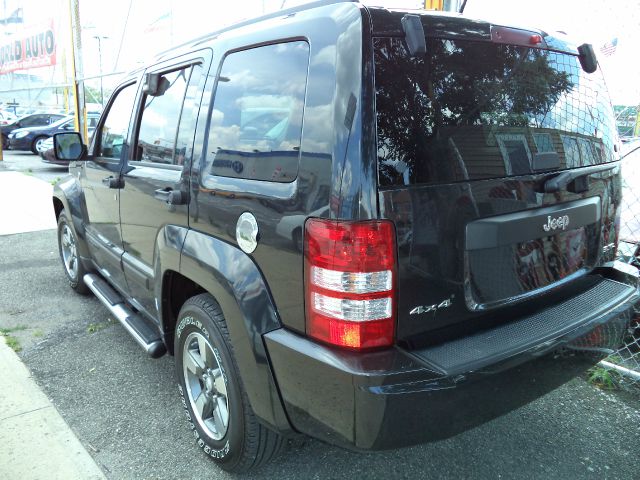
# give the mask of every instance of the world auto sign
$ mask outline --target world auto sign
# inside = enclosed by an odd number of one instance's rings
[[[23,30],[20,34],[14,35],[12,40],[5,41],[0,48],[0,73],[6,73],[18,70],[22,70],[50,66],[56,64],[56,36],[52,23],[45,26],[35,27]]]

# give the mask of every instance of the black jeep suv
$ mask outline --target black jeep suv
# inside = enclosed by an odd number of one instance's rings
[[[57,158],[70,161],[70,176],[56,186],[53,201],[58,222],[60,252],[71,287],[82,293],[90,288],[150,356],[175,354],[178,388],[198,445],[226,470],[244,471],[273,457],[287,435],[302,433],[355,450],[387,449],[448,437],[525,404],[564,383],[606,354],[626,330],[639,299],[637,270],[615,261],[621,196],[619,155],[612,108],[591,48],[542,31],[518,29],[455,15],[368,8],[353,2],[320,2],[242,23],[159,55],[154,63],[129,75],[113,94],[87,148],[74,132],[55,135]]]

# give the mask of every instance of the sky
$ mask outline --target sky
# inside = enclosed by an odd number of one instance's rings
[[[289,6],[306,2],[302,0],[236,0],[229,2],[212,0],[79,0],[81,24],[83,28],[82,48],[85,77],[110,72],[130,70],[141,64],[155,53],[238,21]],[[640,104],[640,66],[635,49],[640,43],[640,0],[539,0],[533,1],[511,0],[468,0],[465,12],[467,16],[491,20],[497,23],[524,24],[542,28],[550,32],[557,30],[565,31],[579,43],[590,42],[598,50],[603,45],[614,38],[618,39],[617,51],[609,57],[598,55],[614,104]],[[8,13],[18,6],[24,7],[25,24],[43,22],[54,17],[59,31],[68,30],[68,15],[61,15],[61,11],[66,13],[69,0],[2,0],[1,6]],[[422,2],[415,0],[366,0],[362,3],[391,7],[419,7]],[[60,36],[60,42],[68,45],[70,41]]]

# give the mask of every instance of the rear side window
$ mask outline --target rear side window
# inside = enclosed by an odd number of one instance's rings
[[[207,170],[210,175],[277,182],[291,182],[296,178],[302,131],[302,120],[308,68],[309,48],[307,42],[298,41],[259,47],[232,53],[225,58],[219,77],[211,116],[207,152]]]
[[[24,127],[37,126],[46,125],[48,122],[48,116],[42,115],[33,115],[33,116],[25,118],[20,121],[21,126]]]
[[[410,57],[401,39],[393,38],[374,39],[379,181],[381,186],[439,183],[532,174],[536,171],[536,155],[556,153],[557,170],[614,161],[615,124],[610,102],[600,71],[587,75],[581,68],[577,57],[557,52],[494,43],[428,38],[426,57]]]

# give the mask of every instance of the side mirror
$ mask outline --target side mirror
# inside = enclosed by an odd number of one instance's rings
[[[76,161],[82,159],[82,158],[86,152],[86,148],[82,142],[82,139],[79,133],[75,132],[70,132],[66,133],[58,133],[53,136],[55,157],[57,160],[70,161]]]
[[[144,78],[143,91],[146,95],[151,96],[162,96],[170,86],[169,81],[164,77],[160,74],[154,73],[147,73]]]
[[[405,39],[409,52],[412,57],[423,56],[426,54],[426,42],[424,28],[421,21],[421,17],[419,15],[411,14],[406,14],[401,20],[401,24],[405,34]]]

